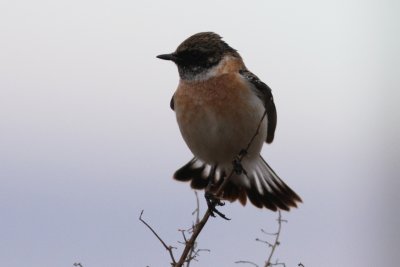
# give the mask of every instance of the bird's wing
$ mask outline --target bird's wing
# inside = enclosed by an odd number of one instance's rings
[[[170,103],[170,107],[173,111],[174,109],[174,95],[176,94],[174,94],[171,99]]]
[[[276,109],[273,98],[271,89],[255,75],[251,72],[246,69],[238,71],[242,76],[253,85],[253,89],[258,97],[261,99],[267,112],[268,123],[267,136],[266,142],[271,144],[273,140],[277,122],[277,114]]]

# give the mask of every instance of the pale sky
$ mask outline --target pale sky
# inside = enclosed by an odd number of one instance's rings
[[[186,1],[52,1],[2,0],[0,8],[0,266],[17,267],[70,266],[79,261],[84,267],[129,266],[169,266],[169,255],[138,218],[141,210],[145,210],[144,217],[168,243],[180,248],[181,235],[177,230],[191,225],[195,199],[189,185],[172,180],[172,173],[192,158],[180,134],[169,102],[178,82],[178,72],[173,64],[154,58],[159,54],[171,52],[188,36],[201,31],[215,31],[242,55],[248,68],[272,88],[278,112],[278,124],[274,143],[264,146],[262,154],[272,167],[304,200],[298,209],[282,215],[289,222],[283,226],[281,244],[274,255],[288,267],[303,263],[306,267],[323,266],[396,266],[399,261],[400,224],[399,189],[400,128],[399,124],[400,42],[399,1],[202,1],[197,3]],[[220,209],[233,220],[210,219],[199,239],[199,247],[209,249],[192,266],[236,266],[233,261],[250,260],[262,266],[267,257],[266,247],[254,241],[256,237],[264,238],[259,229],[276,230],[276,213],[232,202]],[[204,212],[205,204],[201,196],[201,207]]]

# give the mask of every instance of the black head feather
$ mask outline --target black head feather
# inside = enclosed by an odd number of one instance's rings
[[[222,37],[215,33],[211,32],[201,32],[191,36],[180,44],[174,53],[158,56],[159,58],[173,61],[177,64],[180,76],[184,79],[190,79],[216,65],[222,60],[225,55],[231,55],[236,57],[240,57],[236,50],[231,47],[225,42],[222,39]]]

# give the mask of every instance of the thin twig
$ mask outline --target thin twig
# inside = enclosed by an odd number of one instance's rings
[[[195,250],[196,240],[202,230],[207,222],[211,215],[211,211],[209,207],[201,220],[199,218],[199,203],[197,194],[196,193],[197,201],[196,218],[196,222],[192,228],[193,231],[191,236],[188,241],[183,231],[182,232],[183,238],[184,236],[185,245],[184,249],[177,263],[175,259],[172,251],[173,247],[166,244],[149,224],[142,219],[143,209],[140,215],[139,220],[147,226],[162,244],[169,253],[172,261],[171,265],[174,267],[182,267],[185,262],[189,264],[186,265],[189,266],[191,260],[194,259],[200,250]],[[245,149],[244,149],[236,156],[235,162],[240,164],[243,159],[247,153],[253,142],[255,138],[259,133],[260,128],[263,121],[267,113],[266,109],[261,118],[254,134],[251,138]],[[232,168],[230,173],[224,180],[220,186],[215,194],[217,198],[221,197],[226,186],[231,178],[235,172],[235,168]]]
[[[276,233],[271,233],[267,232],[263,229],[261,229],[261,232],[268,235],[273,235],[274,236],[278,234]]]
[[[210,209],[208,209],[201,220],[194,226],[194,230],[191,237],[187,242],[185,247],[180,257],[178,262],[173,267],[181,267],[186,260],[191,250],[194,245],[197,238],[204,227],[208,220],[211,215]],[[238,163],[242,163],[241,162],[251,146],[255,138],[259,133],[260,128],[264,119],[267,114],[267,110],[265,110],[261,118],[254,134],[250,140],[247,146],[244,150],[244,153],[239,153],[237,160]],[[230,173],[225,179],[218,189],[216,193],[216,197],[220,197],[235,171],[233,167]]]
[[[245,149],[240,152],[237,158],[237,162],[240,163],[242,163],[241,162],[250,148],[255,138],[259,133],[260,128],[262,123],[264,119],[267,114],[267,110],[266,109],[262,116],[254,134],[247,145]],[[230,180],[230,179],[235,172],[235,171],[236,170],[232,169],[229,175],[223,182],[219,188],[216,193],[216,196],[219,197],[221,196],[226,186]],[[241,152],[245,151],[244,152],[244,153]]]
[[[278,224],[278,229],[275,236],[275,239],[272,245],[270,243],[269,245],[271,246],[271,250],[267,261],[265,265],[265,267],[268,267],[274,265],[278,265],[279,263],[272,264],[271,261],[273,255],[277,246],[280,244],[279,239],[281,231],[282,226],[282,222],[286,222],[286,220],[282,220],[281,213],[280,209],[279,211],[278,209],[278,220],[277,218]]]
[[[192,226],[192,231],[194,231],[195,226],[199,223],[200,219],[200,206],[199,199],[197,191],[195,191],[196,201],[196,208],[192,213],[192,215],[195,215],[195,221]],[[199,251],[195,251],[196,247],[196,244],[194,244],[191,249],[189,253],[188,258],[186,265],[186,267],[190,267],[191,260],[195,259],[195,258],[198,254]],[[184,239],[186,245],[187,240],[185,235],[183,232]]]
[[[246,264],[250,264],[256,267],[260,267],[258,265],[250,261],[237,261],[235,262],[236,264],[241,263]]]
[[[261,228],[261,232],[267,235],[274,236],[275,236],[275,239],[273,243],[257,238],[255,239],[256,241],[261,242],[265,244],[269,247],[271,248],[268,258],[264,266],[265,267],[276,266],[280,265],[284,267],[286,266],[285,263],[280,262],[276,259],[275,263],[270,262],[275,251],[276,247],[280,245],[280,243],[279,239],[282,227],[282,222],[287,222],[287,220],[282,219],[280,210],[278,210],[278,220],[277,218],[278,224],[278,228],[276,233],[273,233],[267,232]],[[238,261],[234,263],[248,263],[256,265],[252,262],[246,261]]]
[[[257,238],[255,240],[258,242],[264,243],[268,245],[270,247],[274,246],[273,245],[273,244],[267,241]]]
[[[174,266],[176,265],[176,261],[173,254],[172,249],[175,247],[169,246],[167,245],[155,231],[147,222],[142,219],[142,217],[144,210],[142,210],[140,216],[139,215],[139,220],[148,227],[157,238],[162,244],[167,251],[169,252],[172,262],[172,266]]]
[[[181,267],[184,263],[186,260],[188,255],[195,243],[195,241],[203,228],[208,220],[211,214],[209,210],[207,210],[204,216],[200,222],[196,225],[195,224],[194,230],[191,237],[190,238],[186,243],[186,245],[183,251],[179,260],[175,265],[174,267]]]
[[[247,152],[252,144],[255,138],[259,133],[259,131],[261,127],[263,121],[267,114],[267,110],[265,110],[263,114],[257,127],[256,131],[250,140],[245,150]],[[242,156],[244,156],[243,154]]]
[[[196,215],[195,224],[197,224],[200,220],[200,205],[199,200],[198,193],[197,191],[193,191],[195,192],[196,200],[196,208],[192,213],[192,215]]]

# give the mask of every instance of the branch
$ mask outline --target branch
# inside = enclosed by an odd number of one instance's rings
[[[169,252],[172,262],[172,266],[174,266],[176,265],[176,261],[173,254],[172,249],[175,247],[169,246],[168,246],[148,223],[142,219],[142,217],[144,210],[142,210],[140,216],[139,215],[139,220],[148,227],[157,238],[162,244],[167,251]]]
[[[186,245],[178,262],[173,267],[181,267],[186,260],[191,250],[194,245],[197,238],[204,227],[208,220],[211,215],[210,209],[208,209],[202,219],[194,226],[194,230],[192,235],[186,243]],[[267,110],[265,110],[262,116],[254,134],[250,140],[246,148],[239,153],[236,159],[237,164],[241,162],[248,151],[253,142],[255,138],[259,133],[260,128],[262,123],[264,119],[267,114]],[[231,172],[223,182],[218,189],[216,193],[216,197],[221,197],[224,190],[235,171],[235,168],[232,168]]]
[[[209,207],[201,220],[200,221],[199,212],[199,203],[197,194],[196,192],[197,202],[197,209],[192,213],[196,213],[196,221],[192,228],[192,234],[188,241],[185,234],[183,230],[182,232],[185,243],[185,247],[180,257],[178,263],[175,259],[172,251],[173,247],[166,244],[149,224],[142,219],[143,209],[139,217],[139,220],[148,227],[157,238],[161,242],[164,247],[169,253],[172,261],[171,265],[174,267],[182,267],[184,263],[187,263],[187,267],[189,267],[191,260],[195,259],[195,258],[200,250],[195,249],[196,240],[202,230],[210,217],[212,213]],[[255,132],[249,141],[245,149],[242,149],[236,157],[233,164],[240,164],[243,159],[247,153],[253,142],[255,138],[259,133],[260,128],[263,121],[267,114],[267,110],[265,110],[259,122]],[[232,176],[236,170],[234,166],[229,174],[224,180],[220,186],[215,194],[216,198],[221,198],[225,188]]]
[[[237,261],[234,263],[238,264],[239,263],[250,264],[256,267],[260,267],[258,265],[250,261]]]
[[[275,236],[275,239],[273,243],[257,238],[255,239],[256,241],[264,243],[269,247],[271,247],[271,250],[267,260],[264,266],[265,267],[276,266],[281,265],[284,267],[286,266],[285,263],[278,262],[278,260],[274,263],[271,262],[272,257],[275,251],[276,247],[280,245],[280,241],[279,240],[280,234],[282,227],[282,222],[287,222],[287,220],[282,219],[280,210],[278,210],[278,220],[277,218],[278,224],[278,229],[276,233],[273,233],[267,232],[261,228],[261,232],[267,235],[274,236]],[[237,261],[234,263],[244,263],[253,264],[253,265],[258,267],[259,266],[254,263],[249,261]],[[301,266],[303,265],[298,265]]]
[[[282,226],[282,222],[287,222],[287,221],[282,219],[280,210],[278,210],[278,220],[277,218],[278,224],[278,229],[275,235],[275,239],[273,244],[269,244],[270,247],[271,245],[271,251],[269,255],[268,259],[265,265],[265,267],[281,264],[282,263],[271,263],[271,260],[277,246],[280,244],[279,239]],[[285,266],[284,263],[283,266]]]
[[[192,215],[195,215],[195,221],[192,226],[192,231],[194,231],[195,226],[199,223],[200,219],[200,208],[199,199],[197,191],[195,191],[196,201],[196,208],[192,213]],[[194,244],[189,252],[189,253],[187,262],[186,267],[189,267],[191,262],[191,260],[195,259],[195,258],[198,254],[199,251],[195,251],[196,247]],[[184,238],[185,244],[186,246],[187,240],[185,234],[182,232]]]

